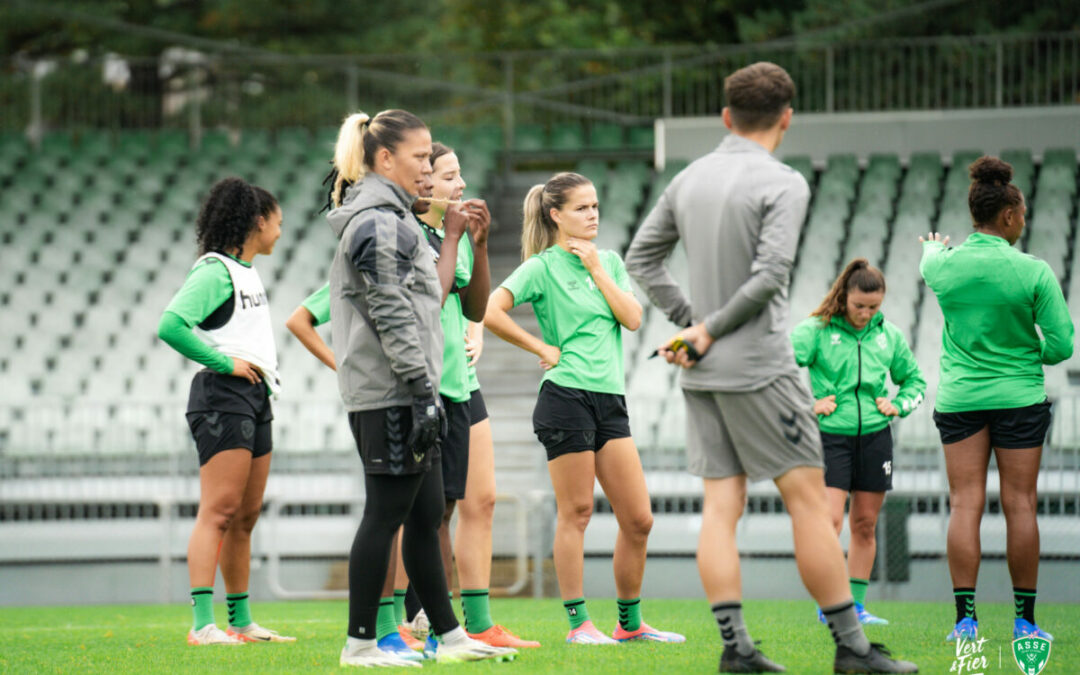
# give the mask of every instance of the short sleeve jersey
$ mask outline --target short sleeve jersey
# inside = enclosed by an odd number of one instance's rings
[[[545,373],[543,379],[562,386],[595,392],[621,395],[625,393],[625,383],[621,328],[605,298],[578,257],[556,245],[524,261],[501,285],[513,295],[514,306],[531,302],[545,343],[561,348],[559,364]],[[622,260],[614,251],[604,250],[599,252],[601,264],[620,289],[631,293],[629,279]]]
[[[438,393],[455,402],[463,402],[469,400],[471,391],[464,340],[467,326],[459,293],[451,291],[440,311],[440,321],[444,334],[443,369]],[[473,257],[471,245],[467,235],[463,235],[459,242],[455,272],[455,285],[462,289],[470,283]],[[422,228],[440,239],[444,238],[444,231],[421,223]]]
[[[302,306],[310,312],[314,320],[314,325],[317,326],[330,322],[330,306],[329,283],[327,283],[307,297],[302,303]]]

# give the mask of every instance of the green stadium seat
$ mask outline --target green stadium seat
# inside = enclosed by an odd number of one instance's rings
[[[1074,148],[1065,147],[1046,150],[1043,157],[1043,167],[1056,166],[1067,167],[1071,173],[1075,174],[1077,166],[1077,154]]]
[[[543,126],[538,124],[520,124],[515,126],[513,144],[516,151],[535,151],[547,149],[547,144],[546,133]]]
[[[851,154],[838,154],[827,157],[826,173],[838,173],[846,176],[853,181],[859,176],[859,170],[857,158]]]
[[[112,151],[112,141],[110,132],[106,130],[98,130],[90,129],[81,132],[78,137],[77,142],[77,152],[74,156],[80,159],[97,158],[108,156]]]
[[[155,155],[161,157],[175,158],[183,156],[189,153],[190,149],[190,138],[187,132],[179,129],[165,129],[158,132],[156,139]]]
[[[477,125],[472,128],[469,137],[469,143],[474,146],[488,152],[494,152],[502,149],[504,143],[502,126],[494,125]]]
[[[278,130],[275,137],[275,147],[277,152],[289,156],[303,155],[307,153],[312,143],[312,135],[308,129],[303,127],[289,127]]]
[[[264,157],[270,154],[272,147],[272,139],[269,131],[262,129],[256,129],[252,130],[245,130],[241,136],[237,151],[243,155],[259,157]]]
[[[143,130],[125,130],[117,134],[115,146],[116,153],[120,156],[145,156],[150,154],[153,148],[153,140],[150,132]]]
[[[814,184],[815,174],[811,159],[807,156],[792,156],[783,158],[784,163],[799,172],[811,186]]]
[[[460,127],[452,125],[441,125],[432,129],[433,141],[441,143],[456,150],[466,142],[466,135],[465,130]]]
[[[589,133],[589,147],[596,149],[617,149],[623,147],[623,138],[624,132],[623,127],[616,124],[608,123],[596,123],[591,126]]]
[[[42,138],[38,150],[40,154],[52,157],[69,157],[75,150],[74,138],[72,133],[65,131],[54,131],[46,133]]]
[[[200,152],[208,154],[231,155],[235,149],[229,137],[229,133],[221,130],[208,130],[203,133],[199,147]]]
[[[653,149],[655,145],[655,137],[654,126],[643,126],[631,127],[628,131],[628,147],[635,149]]]
[[[564,123],[553,125],[551,132],[550,147],[555,150],[580,151],[586,147],[584,131],[580,124]]]

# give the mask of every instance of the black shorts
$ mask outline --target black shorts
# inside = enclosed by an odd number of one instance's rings
[[[454,402],[445,397],[441,398],[447,417],[447,435],[441,439],[441,450],[444,494],[446,500],[462,500],[465,496],[468,466],[470,433],[470,401]]]
[[[887,426],[879,431],[859,436],[848,436],[821,432],[825,466],[825,483],[827,487],[840,489],[846,491],[884,492],[892,489],[893,443],[891,428]]]
[[[251,451],[253,457],[260,457],[272,452],[271,423],[273,416],[268,392],[264,383],[252,383],[245,379],[205,369],[194,375],[190,389],[186,417],[196,445],[200,466],[205,465],[215,455],[226,450],[241,448]]]
[[[943,445],[956,443],[972,436],[988,426],[991,447],[1005,449],[1022,449],[1038,447],[1043,445],[1051,423],[1051,403],[1045,400],[1041,403],[1017,408],[995,409],[949,413],[934,411],[933,416]]]
[[[542,385],[533,414],[534,432],[547,451],[548,462],[566,454],[600,450],[609,440],[631,437],[627,408],[624,395],[600,393],[562,386],[546,380]]]
[[[433,448],[421,453],[414,452],[407,444],[412,428],[412,406],[396,406],[372,410],[348,412],[348,420],[366,474],[405,475],[423,473],[431,469],[433,461],[438,461],[440,448],[438,442]]]
[[[470,426],[473,426],[489,418],[489,414],[486,407],[486,404],[480,390],[478,389],[471,392],[471,397],[469,402],[470,420]]]

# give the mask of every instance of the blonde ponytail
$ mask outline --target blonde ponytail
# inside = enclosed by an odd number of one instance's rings
[[[550,215],[550,209],[559,210],[564,206],[571,190],[579,186],[592,184],[587,178],[577,173],[564,172],[555,175],[544,185],[539,184],[532,187],[525,198],[523,206],[522,243],[522,259],[524,260],[556,244],[559,228]]]
[[[546,220],[543,216],[543,209],[542,202],[544,185],[538,183],[530,189],[523,203],[523,220],[521,240],[522,258],[524,260],[554,245],[557,233],[557,228],[546,225]]]
[[[345,183],[353,184],[362,177],[365,171],[365,157],[363,141],[363,136],[366,130],[370,119],[368,115],[362,112],[349,115],[342,123],[335,146],[333,165],[337,172],[333,187],[331,196],[334,206],[341,206]]]

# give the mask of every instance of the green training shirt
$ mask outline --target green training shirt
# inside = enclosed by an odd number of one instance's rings
[[[902,417],[911,413],[922,401],[926,384],[902,332],[878,311],[863,329],[858,331],[842,316],[833,316],[827,325],[823,325],[820,317],[808,317],[792,330],[791,339],[797,365],[809,368],[814,399],[835,395],[836,409],[831,415],[817,415],[822,432],[850,436],[870,434],[885,428],[891,419],[878,411],[876,398],[888,397],[887,376],[900,388],[893,402]]]
[[[231,298],[234,292],[230,275],[224,264],[214,259],[207,259],[190,271],[184,283],[164,311],[160,319],[158,333],[160,338],[185,357],[201,364],[218,372],[229,374],[233,369],[232,358],[211,347],[194,334],[193,329]],[[233,257],[238,263],[248,267],[252,264]]]
[[[330,307],[329,284],[327,283],[307,297],[300,305],[308,310],[314,320],[313,326],[318,326],[330,322]]]
[[[1047,262],[1013,248],[1002,237],[975,232],[960,246],[946,249],[940,242],[925,241],[919,272],[936,295],[944,316],[939,388],[935,407],[940,413],[1023,407],[1040,403],[1046,398],[1042,366],[1059,363],[1072,355],[1074,330],[1060,286]]]
[[[464,342],[467,325],[460,296],[457,292],[451,292],[440,310],[440,321],[444,334],[443,369],[440,382],[439,393],[454,402],[469,401],[471,393]],[[455,273],[455,283],[458,288],[465,288],[470,283],[473,257],[470,241],[466,232],[459,241]],[[442,240],[445,234],[443,229],[436,229],[420,221],[422,227]]]
[[[551,381],[558,385],[595,392],[622,395],[625,391],[624,364],[621,328],[606,300],[579,258],[557,244],[523,262],[501,285],[513,295],[514,305],[531,303],[539,323],[543,339],[548,344],[559,347],[561,351],[559,364],[545,373],[542,381]],[[615,251],[604,250],[599,252],[601,264],[620,289],[630,292],[629,278],[622,260]]]

